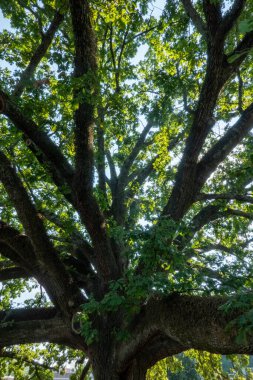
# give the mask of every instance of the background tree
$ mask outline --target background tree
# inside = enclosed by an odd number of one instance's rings
[[[125,380],[145,378],[147,369],[159,360],[190,349],[223,354],[252,353],[252,225],[252,137],[250,133],[253,123],[252,82],[252,50],[253,43],[252,2],[244,0],[224,1],[168,1],[160,14],[153,12],[152,2],[120,0],[113,2],[77,0],[63,1],[1,0],[0,8],[13,27],[1,33],[0,109],[1,115],[0,190],[1,206],[0,242],[1,262],[0,278],[1,282],[0,343],[2,356],[15,354],[14,345],[48,342],[78,350],[89,359],[95,379]],[[32,296],[16,300],[23,293],[32,292]]]

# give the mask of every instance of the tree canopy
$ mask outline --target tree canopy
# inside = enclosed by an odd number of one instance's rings
[[[252,146],[253,110],[252,91],[253,3],[249,0],[169,0],[164,2],[145,0],[88,1],[84,0],[1,0],[0,7],[4,19],[11,24],[0,33],[0,270],[1,292],[0,319],[0,358],[3,369],[10,367],[21,379],[29,366],[32,379],[49,378],[49,373],[67,360],[77,363],[77,378],[83,379],[92,370],[95,380],[142,380],[153,375],[147,370],[164,357],[173,372],[178,362],[174,355],[193,349],[190,354],[199,363],[210,354],[253,354],[253,310],[252,277],[253,161]],[[245,361],[243,356],[232,363]]]

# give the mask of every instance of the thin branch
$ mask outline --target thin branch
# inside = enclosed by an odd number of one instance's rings
[[[128,25],[124,34],[123,40],[120,51],[118,56],[117,65],[117,69],[115,75],[117,76],[116,83],[118,83],[118,91],[120,88],[120,78],[121,63],[123,55],[124,50],[127,43],[127,37],[129,32],[130,26],[131,25]]]
[[[101,192],[102,192],[104,199],[108,202],[107,198],[106,185],[105,163],[105,147],[104,126],[104,110],[101,106],[99,107],[98,108],[98,115],[99,119],[97,127],[98,152],[97,153],[98,158],[97,159],[97,168],[99,179],[99,187]]]
[[[133,186],[131,187],[136,188],[134,187],[140,188],[140,187],[151,174],[155,171],[154,166],[155,161],[159,158],[159,155],[157,155],[151,159],[150,162],[147,163],[145,167],[136,170],[129,175],[127,180],[127,184],[128,184],[133,181]],[[170,141],[168,147],[168,152],[171,152],[184,137],[185,133],[185,131],[183,131]],[[128,194],[127,192],[127,196],[131,196]],[[133,193],[130,190],[131,194]]]
[[[51,163],[44,153],[30,140],[29,141],[28,145],[27,143],[26,144],[31,152],[32,152],[34,156],[45,170],[47,170],[47,171],[60,192],[64,197],[67,201],[75,207],[71,192],[70,185],[59,171],[57,167]],[[27,138],[26,138],[24,134],[23,138],[25,142],[27,142]]]
[[[148,121],[148,122],[141,133],[137,141],[128,157],[125,160],[121,168],[121,170],[119,176],[119,181],[121,182],[125,182],[128,175],[130,169],[133,164],[134,161],[141,150],[145,141],[146,137],[150,131],[154,124],[152,121]]]
[[[126,211],[125,202],[126,196],[125,189],[128,183],[129,178],[129,171],[135,160],[141,150],[145,146],[144,142],[146,137],[153,125],[153,123],[150,119],[147,123],[145,127],[139,136],[136,143],[133,148],[131,152],[125,160],[121,168],[119,176],[114,188],[112,192],[113,198],[111,209],[113,216],[118,224],[123,225],[125,221]]]
[[[133,189],[136,185],[139,187],[143,184],[148,177],[155,171],[154,166],[155,161],[157,160],[159,156],[158,155],[154,157],[146,164],[146,166],[140,169],[138,169],[129,175],[128,179],[128,183],[133,182]]]
[[[47,369],[53,371],[57,372],[57,367],[53,367],[43,363],[41,363],[35,360],[33,360],[24,356],[20,356],[18,353],[14,352],[9,352],[5,350],[0,350],[0,357],[5,358],[16,360],[22,362],[37,368]]]
[[[225,253],[232,254],[233,252],[233,248],[231,247],[227,247],[222,244],[218,243],[220,244],[209,244],[205,246],[198,248],[202,251],[200,252],[208,252],[213,250],[224,251]]]
[[[226,209],[226,210],[222,212],[222,216],[226,216],[226,215],[230,216],[231,215],[245,218],[251,220],[253,220],[253,213],[247,212],[241,210],[237,210],[230,208]]]
[[[71,240],[70,240],[73,244],[74,246],[81,247],[83,252],[85,252],[85,256],[89,259],[91,259],[94,253],[93,250],[92,246],[86,241],[78,230],[74,228],[74,230],[72,227],[71,232]],[[39,210],[39,214],[42,214],[46,219],[54,224],[58,227],[64,230],[66,230],[66,226],[62,220],[55,214],[51,211],[46,210],[42,209],[44,210]]]
[[[201,211],[194,216],[190,224],[188,234],[183,237],[179,236],[176,240],[177,246],[182,249],[191,241],[195,234],[208,224],[218,219],[226,217],[235,216],[242,217],[253,221],[253,213],[243,211],[230,208],[225,209],[227,210],[222,210],[222,205],[210,204],[205,207],[201,209]]]
[[[243,85],[244,85],[240,72],[239,68],[237,73],[238,83],[238,110],[241,115],[243,111]]]
[[[37,22],[39,27],[39,31],[42,37],[43,37],[44,33],[43,34],[42,20],[40,16],[39,12],[34,11],[34,9],[21,0],[18,0],[18,4],[19,4],[31,13],[34,17]]]
[[[188,104],[188,98],[187,91],[183,83],[183,81],[182,80],[182,85],[183,99],[183,103],[185,111],[191,113],[189,114],[194,114],[194,113],[193,109],[190,108]],[[181,80],[180,75],[179,64],[176,65],[177,76],[179,80],[180,82]]]
[[[110,171],[110,176],[112,187],[113,189],[116,186],[117,182],[117,175],[115,165],[113,159],[109,150],[106,151],[106,156]]]
[[[120,89],[119,84],[119,79],[117,73],[117,67],[115,55],[113,47],[113,27],[114,26],[110,25],[110,34],[109,41],[111,57],[114,71],[115,79],[115,91],[118,92],[119,92]]]
[[[154,26],[144,30],[145,31],[140,32],[136,34],[132,37],[127,40],[126,43],[127,44],[133,41],[133,40],[138,38],[146,34],[147,34],[152,31],[156,29],[160,26],[160,23],[158,23],[158,24]]]

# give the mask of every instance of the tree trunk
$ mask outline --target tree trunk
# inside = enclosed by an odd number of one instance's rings
[[[107,344],[100,344],[99,347],[96,347],[95,353],[92,361],[94,378],[96,380],[145,380],[148,365],[144,360],[140,360],[137,358],[135,358],[126,365],[124,369],[119,370],[119,368],[116,357],[117,355],[117,350],[114,345],[113,338],[111,341],[107,341]]]
[[[147,370],[141,363],[136,360],[133,361],[133,362],[124,373],[120,376],[120,380],[145,380],[146,378],[146,374]]]
[[[139,365],[138,361],[134,361],[128,369],[122,373],[118,373],[117,370],[113,369],[109,363],[105,366],[98,365],[93,366],[93,370],[94,378],[96,380],[145,380],[146,376],[146,369]]]

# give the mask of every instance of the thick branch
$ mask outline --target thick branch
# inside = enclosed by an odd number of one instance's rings
[[[165,335],[158,333],[151,337],[139,348],[138,352],[129,352],[129,354],[124,357],[124,362],[120,363],[121,371],[123,372],[126,379],[135,377],[130,376],[134,374],[135,368],[139,371],[140,369],[145,373],[151,367],[160,360],[164,359],[166,357],[175,355],[185,350],[185,348],[177,342]]]
[[[48,307],[50,308],[37,308],[29,309],[27,308],[13,309],[2,311],[0,311],[0,324],[12,322],[23,322],[33,320],[31,321],[40,320],[46,320],[51,319],[57,316],[57,309],[52,307]]]
[[[240,202],[253,203],[253,197],[246,195],[235,194],[229,193],[214,194],[210,193],[210,194],[201,193],[196,196],[196,200],[198,201],[213,200],[235,200]]]
[[[73,307],[76,308],[78,302],[78,306],[82,303],[84,299],[79,290],[71,281],[70,277],[61,263],[54,248],[47,235],[42,222],[38,216],[35,208],[29,198],[27,193],[15,171],[11,166],[9,161],[5,155],[0,152],[0,178],[18,214],[18,216],[23,225],[27,235],[30,239],[33,246],[34,252],[40,271],[43,275],[43,285],[53,301],[61,309],[63,313],[67,314]]]
[[[253,340],[250,336],[245,344],[239,344],[236,340],[237,329],[229,330],[226,329],[228,323],[243,312],[239,310],[225,314],[219,308],[229,300],[225,297],[183,296],[173,295],[163,299],[151,299],[143,309],[138,317],[132,323],[131,333],[134,338],[128,343],[124,344],[119,353],[122,361],[127,357],[139,351],[140,344],[148,341],[152,336],[160,334],[167,336],[182,346],[182,350],[191,348],[199,350],[205,350],[213,353],[228,354],[236,353],[253,354]]]
[[[7,258],[16,265],[26,269],[27,272],[34,275],[37,274],[38,267],[35,256],[34,249],[29,239],[26,235],[22,234],[18,231],[2,222],[0,224],[0,254]]]
[[[221,33],[226,34],[231,30],[234,24],[242,12],[246,3],[246,0],[234,0],[234,3],[230,10],[230,11],[227,12],[223,19],[222,24],[220,27]]]
[[[220,24],[222,20],[221,6],[219,2],[218,1],[208,0],[203,0],[203,8],[206,20],[208,35],[209,33],[209,42],[210,44],[210,40],[214,39],[215,36],[218,30]]]
[[[65,323],[56,314],[56,309],[50,308],[42,308],[40,309],[21,309],[5,311],[0,311],[0,346],[3,347],[17,344],[36,343],[45,342],[62,343],[71,344],[71,334],[66,327]]]
[[[91,366],[91,362],[88,360],[83,369],[80,376],[79,380],[85,380],[86,375],[87,375],[89,370]]]
[[[93,194],[93,174],[94,168],[93,145],[94,107],[94,100],[91,99],[93,93],[98,91],[95,84],[97,79],[96,76],[97,67],[96,58],[96,45],[94,33],[91,23],[90,11],[88,2],[80,0],[77,1],[71,0],[70,5],[75,46],[75,69],[74,73],[75,77],[83,80],[81,87],[75,94],[76,99],[78,99],[79,105],[75,113],[75,128],[76,170],[74,182],[72,187],[76,205],[80,213],[82,219],[90,235],[98,258],[97,263],[97,268],[100,274],[107,279],[117,272],[116,262],[112,252],[109,239],[106,232],[106,226],[104,217]],[[81,92],[84,91],[85,95]]]
[[[214,171],[218,166],[238,144],[246,137],[253,126],[253,102],[242,114],[240,118],[225,134],[204,156],[198,164],[197,167],[196,179],[197,191],[201,189],[204,184],[206,180]]]
[[[174,187],[170,198],[163,211],[163,216],[168,215],[178,221],[185,213],[193,202],[193,192],[195,180],[195,174],[197,162],[200,153],[207,136],[215,123],[213,116],[213,112],[216,105],[219,94],[228,77],[224,75],[223,62],[224,58],[223,49],[223,44],[218,37],[214,39],[213,43],[208,46],[208,56],[206,74],[199,98],[197,108],[195,112],[190,132],[187,139],[182,159],[179,166]]]
[[[26,118],[22,112],[16,107],[10,97],[4,92],[0,90],[0,111],[10,119],[16,127],[28,137],[39,149],[44,154],[47,159],[68,183],[72,185],[73,170],[71,166],[63,155],[60,150],[52,141],[36,124],[33,120]]]
[[[61,13],[56,12],[54,17],[47,31],[43,36],[41,42],[34,52],[28,65],[21,75],[21,76],[13,91],[13,95],[19,97],[22,93],[29,80],[33,75],[35,71],[42,59],[45,55],[64,17]]]
[[[200,231],[201,229],[209,223],[214,221],[220,218],[232,216],[237,216],[245,218],[253,221],[253,213],[243,211],[230,208],[223,210],[221,209],[221,205],[216,205],[210,204],[205,207],[197,214],[194,217],[191,222],[188,234],[183,237],[180,236],[177,240],[177,244],[181,249],[192,239],[196,232]]]
[[[23,278],[28,278],[29,276],[29,275],[25,269],[18,267],[9,267],[11,268],[7,268],[0,270],[0,280],[1,282],[4,281]]]
[[[193,130],[191,137],[195,137],[192,141],[189,137],[188,139],[183,159],[180,165],[176,179],[176,183],[169,201],[162,214],[168,215],[168,214],[177,219],[181,217],[188,209],[193,202],[196,195],[200,190],[207,179],[217,167],[228,155],[243,139],[253,127],[253,102],[242,114],[239,120],[229,130],[204,156],[199,163],[194,162],[194,159],[189,154],[189,152],[193,152],[194,147],[192,144],[193,141],[199,140],[200,136],[195,135]]]
[[[253,31],[249,31],[251,32],[246,33],[244,37],[234,50],[234,51],[227,55],[227,64],[226,69],[227,75],[231,75],[231,74],[235,73],[238,68],[248,55],[253,46]]]
[[[192,0],[181,0],[187,14],[190,18],[198,31],[201,34],[205,37],[206,35],[206,26],[200,15],[198,13],[194,7],[191,1]]]
[[[33,154],[44,169],[48,172],[52,179],[54,184],[55,184],[61,193],[69,203],[73,205],[73,200],[71,192],[70,187],[66,180],[56,166],[56,165],[52,164],[44,153],[31,141],[29,141],[28,147],[29,149]],[[24,134],[23,138],[26,142],[27,140],[26,138]]]
[[[193,217],[191,224],[191,233],[193,234],[198,231],[204,226],[212,221],[216,220],[217,218],[221,216],[220,211],[221,206],[215,205],[209,205],[201,209],[201,210],[198,214]]]

